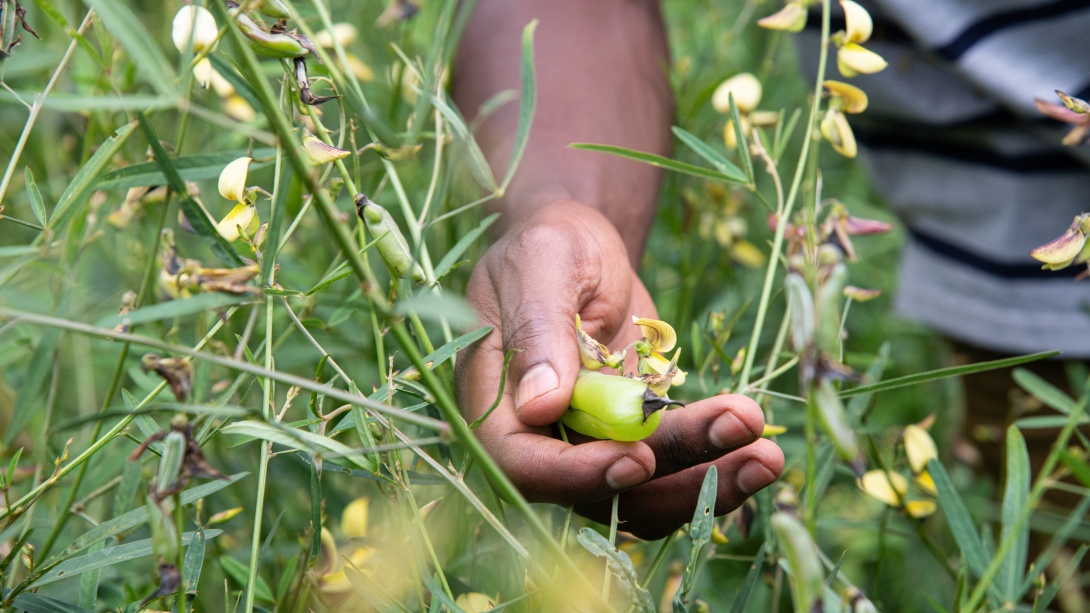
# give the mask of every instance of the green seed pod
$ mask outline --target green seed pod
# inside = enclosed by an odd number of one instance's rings
[[[176,430],[171,430],[163,440],[163,451],[159,464],[155,487],[157,493],[172,492],[180,475],[187,444],[186,435]]]
[[[857,474],[861,476],[865,468],[865,460],[855,436],[848,423],[843,403],[830,381],[824,378],[811,388],[809,400],[821,426],[831,440],[839,456],[853,468]]]
[[[574,387],[570,407],[561,420],[565,425],[580,433],[597,438],[621,441],[637,441],[648,437],[657,429],[662,417],[662,410],[669,405],[682,405],[682,403],[659,396],[653,392],[647,384],[635,379],[586,370],[581,370]]]
[[[815,610],[821,611],[820,601],[824,585],[824,575],[817,553],[817,549],[808,531],[799,520],[790,513],[777,512],[772,515],[771,525],[790,572],[791,585],[795,606],[795,611],[799,613],[808,613]]]
[[[815,324],[814,306],[811,292],[803,276],[795,272],[789,272],[784,279],[784,287],[790,311],[792,348],[798,352],[803,352],[813,340]]]
[[[264,15],[278,19],[290,19],[290,13],[285,5],[279,0],[262,0],[256,8]]]
[[[826,352],[834,355],[838,354],[841,339],[840,330],[841,324],[839,310],[839,306],[844,287],[847,281],[848,273],[846,265],[842,263],[838,263],[833,266],[818,292],[815,302],[815,312],[816,324],[815,339],[819,347]]]
[[[364,223],[373,239],[377,241],[376,246],[391,274],[400,278],[408,276],[417,283],[424,283],[427,279],[421,267],[414,262],[406,240],[387,210],[371,201],[364,194],[356,194],[354,198],[358,215]]]
[[[253,44],[254,49],[261,54],[278,58],[295,58],[303,56],[309,53],[308,48],[296,37],[286,32],[272,34],[267,32],[248,16],[240,11],[233,15],[240,30]]]

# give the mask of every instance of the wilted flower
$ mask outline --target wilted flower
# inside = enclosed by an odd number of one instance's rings
[[[862,44],[869,40],[873,30],[873,22],[868,12],[862,6],[851,0],[841,0],[840,4],[844,10],[846,29],[835,34],[831,39],[837,47],[837,64],[841,74],[848,79],[859,74],[873,74],[886,68],[888,64],[880,55],[864,48]]]
[[[191,43],[195,52],[199,53],[206,50],[210,50],[215,44],[218,36],[218,28],[214,16],[205,8],[195,5],[184,5],[175,16],[172,25],[172,38],[177,49],[183,54]]]
[[[626,351],[611,352],[607,347],[596,340],[583,329],[580,316],[576,313],[576,321],[577,343],[579,349],[581,362],[586,369],[597,370],[604,366],[618,370],[622,368]]]
[[[1063,235],[1031,251],[1030,256],[1044,263],[1043,269],[1058,270],[1065,268],[1073,263],[1084,263],[1090,260],[1090,245],[1087,240],[1090,235],[1090,214],[1084,213],[1075,217],[1073,221]]]
[[[757,25],[766,29],[791,32],[799,32],[805,27],[807,19],[807,13],[804,0],[792,0],[777,12],[769,16],[763,18],[757,21]]]
[[[312,165],[320,165],[338,160],[348,156],[352,152],[340,149],[332,145],[326,143],[307,131],[303,137],[302,141],[303,151],[305,156]]]

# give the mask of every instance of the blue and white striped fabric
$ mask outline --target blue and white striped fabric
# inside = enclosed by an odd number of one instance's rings
[[[906,224],[909,236],[903,255],[901,278],[895,304],[899,312],[960,340],[997,351],[1021,353],[1060,348],[1067,357],[1090,357],[1090,281],[1073,280],[1085,267],[1046,272],[1027,253],[1061,234],[1076,214],[1090,209],[1090,147],[1064,148],[1060,143],[1066,127],[1042,117],[1034,108],[1034,98],[1057,102],[1056,89],[1084,98],[1090,97],[1090,0],[874,0],[866,5],[875,19],[875,34],[865,46],[881,54],[890,63],[886,71],[850,80],[868,93],[872,104],[862,116],[852,119],[860,145],[862,161],[869,167],[876,187]],[[799,40],[802,63],[812,73],[816,69],[817,19],[810,19],[807,34]]]

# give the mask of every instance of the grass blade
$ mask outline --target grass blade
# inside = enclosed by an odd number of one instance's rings
[[[749,183],[748,178],[744,171],[739,168],[723,155],[693,134],[675,125],[672,129],[674,134],[693,151],[723,174],[734,177],[738,183]]]
[[[314,455],[328,454],[346,459],[360,468],[371,470],[373,468],[362,456],[367,452],[354,449],[338,441],[304,430],[298,430],[259,421],[250,420],[233,423],[223,427],[220,431],[226,434],[238,434],[260,440],[265,440]]]
[[[745,606],[756,582],[762,572],[764,559],[768,549],[768,543],[764,542],[760,547],[743,583],[735,597],[730,613],[743,613],[745,610]]]
[[[112,328],[122,323],[134,324],[178,318],[192,315],[211,312],[240,304],[245,301],[247,297],[233,294],[213,292],[209,293],[199,294],[190,298],[171,300],[166,302],[154,304],[134,310],[123,316],[117,315],[112,315],[97,322],[95,326],[105,328]]]
[[[1068,416],[1076,407],[1075,401],[1063,391],[1031,371],[1021,368],[1015,368],[1012,374],[1013,379],[1024,389],[1046,405]]]
[[[1038,353],[960,366],[944,368],[905,376],[856,387],[852,389],[841,391],[840,396],[845,398],[862,394],[879,392],[941,379],[1014,366],[1052,357],[1059,354],[1059,351],[1048,351]]]
[[[504,178],[501,185],[501,190],[506,191],[518,167],[526,147],[536,107],[536,81],[534,63],[533,37],[538,22],[535,18],[526,26],[523,32],[522,44],[521,87],[519,117],[513,150]]]
[[[435,278],[440,278],[451,269],[472,243],[476,241],[499,217],[499,213],[493,213],[483,219],[479,225],[462,236],[441,259],[435,268]]]
[[[178,156],[172,162],[180,177],[185,181],[215,180],[226,165],[239,157],[248,156],[255,159],[248,168],[251,173],[270,164],[267,160],[275,155],[275,150],[270,148],[262,148],[249,151],[242,149],[235,149],[217,152]],[[167,180],[158,163],[153,161],[134,164],[103,174],[95,188],[100,189],[127,189],[133,187],[163,185]]]
[[[701,554],[704,548],[710,540],[714,522],[714,511],[717,492],[718,475],[716,466],[712,465],[708,470],[703,481],[693,518],[690,523],[689,534],[692,543],[687,564],[684,570],[681,585],[674,596],[673,607],[674,612],[687,610],[686,604],[689,600],[689,594],[695,581]]]
[[[42,227],[47,226],[47,214],[45,208],[43,199],[33,175],[29,166],[25,167],[25,181],[28,198],[30,202],[34,216]]]
[[[125,3],[114,0],[84,0],[84,4],[95,11],[100,21],[111,34],[117,38],[142,76],[163,96],[175,96],[177,75],[156,42],[160,38],[143,27],[140,20]]]
[[[1007,539],[1018,520],[1019,514],[1028,503],[1031,477],[1028,453],[1024,437],[1015,425],[1007,428],[1006,443],[1006,481],[1002,507],[1002,521],[1001,540]],[[1025,569],[1028,552],[1029,526],[1027,521],[1023,526],[1010,552],[1004,561],[998,579],[1005,603],[1014,607],[1022,597],[1022,580]]]
[[[36,409],[40,407],[40,400],[42,391],[47,379],[51,374],[53,370],[51,366],[61,336],[59,330],[50,330],[46,329],[43,333],[27,369],[27,373],[16,401],[4,438],[4,446],[10,445],[19,434],[21,434],[36,414]]]
[[[979,577],[988,565],[988,556],[971,517],[960,496],[950,480],[943,466],[935,459],[931,459],[928,464],[928,470],[935,483],[939,506],[942,510],[953,536],[961,551],[972,575]]]
[[[747,135],[743,131],[739,110],[732,94],[729,99],[730,113],[736,138],[737,146],[736,148],[739,154],[743,169],[748,180],[747,183],[753,183],[755,179],[751,156],[749,151]]]
[[[674,160],[658,155],[615,146],[583,143],[575,143],[568,146],[574,149],[602,152],[649,164],[663,169],[703,178],[710,179],[736,184],[743,184],[747,181],[740,181],[733,177],[717,171]]]
[[[80,607],[55,599],[24,592],[17,596],[11,604],[13,610],[31,613],[94,613],[94,611]],[[3,588],[0,592],[6,598],[11,589]]]
[[[81,201],[102,170],[122,147],[133,132],[137,124],[132,122],[117,130],[112,137],[107,138],[103,143],[82,167],[66,188],[58,200],[50,217],[49,227],[56,228],[64,224],[77,202]]]

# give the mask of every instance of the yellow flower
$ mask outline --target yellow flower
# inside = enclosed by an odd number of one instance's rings
[[[880,55],[863,47],[856,43],[849,42],[844,44],[838,49],[837,58],[837,66],[843,77],[850,78],[862,74],[871,74],[879,72],[886,68],[888,64]]]
[[[873,22],[868,12],[859,4],[851,0],[841,0],[840,4],[843,9],[845,14],[846,36],[848,42],[857,43],[863,43],[870,39],[873,29]]]
[[[854,158],[857,154],[857,145],[852,131],[843,112],[837,108],[829,108],[820,124],[820,132],[832,145],[835,151],[848,158]]]
[[[846,83],[830,80],[828,80],[823,83],[824,88],[829,91],[831,98],[831,105],[836,105],[846,113],[853,114],[861,113],[868,107],[868,97],[860,88]]]
[[[906,454],[914,474],[919,474],[925,471],[929,460],[938,457],[937,448],[929,433],[923,428],[914,424],[905,427],[903,436]]]
[[[239,202],[217,225],[217,231],[223,238],[229,242],[236,240],[240,237],[240,230],[252,237],[259,224],[259,220],[256,215],[256,207],[246,202]]]
[[[346,568],[350,566],[356,571],[370,575],[369,569],[363,567],[376,551],[372,547],[363,546],[354,548],[346,559],[338,550],[336,539],[327,528],[321,527],[321,557],[312,571],[312,577],[323,600],[332,606],[336,606],[347,596],[353,592],[352,584],[346,573]],[[344,536],[354,538],[366,536],[368,529],[369,502],[367,498],[357,498],[347,505],[341,516],[341,530]]]
[[[718,113],[729,114],[730,110],[729,101],[732,95],[740,113],[748,113],[756,109],[762,97],[762,86],[758,79],[751,73],[740,73],[722,82],[712,94],[712,105]]]
[[[677,368],[677,360],[681,350],[674,354],[673,360],[666,359],[663,354],[675,348],[677,339],[676,332],[668,323],[659,320],[633,317],[633,323],[641,328],[643,338],[634,344],[639,357],[638,370],[641,374],[649,377],[647,381],[658,395],[664,395],[671,385],[680,385],[684,383],[687,373]]]
[[[496,607],[493,599],[486,595],[475,592],[470,592],[458,596],[455,603],[458,607],[467,613],[482,613],[490,610]]]
[[[1073,263],[1083,263],[1090,260],[1090,243],[1087,239],[1090,235],[1090,214],[1084,213],[1075,217],[1073,221],[1063,235],[1046,244],[1036,248],[1029,254],[1034,258],[1044,263],[1043,269],[1057,270],[1065,268]]]
[[[871,74],[883,70],[888,64],[880,55],[864,48],[860,45],[870,39],[873,29],[873,22],[868,12],[862,6],[851,0],[841,0],[841,5],[844,10],[846,29],[835,34],[832,39],[837,48],[837,65],[842,75],[847,78],[853,77],[859,74]]]
[[[221,173],[219,177],[218,186],[219,192],[224,198],[238,202],[242,202],[246,200],[246,183],[248,172],[248,167],[253,158],[248,157],[241,157],[228,164]]]
[[[902,506],[908,490],[908,482],[902,474],[879,470],[872,470],[865,473],[857,482],[860,488],[870,496],[890,506],[898,508]]]
[[[194,52],[199,53],[214,46],[218,36],[218,28],[214,16],[206,9],[200,6],[192,5],[186,5],[181,8],[175,16],[172,25],[172,39],[178,51],[184,53],[188,45],[192,44]]]

